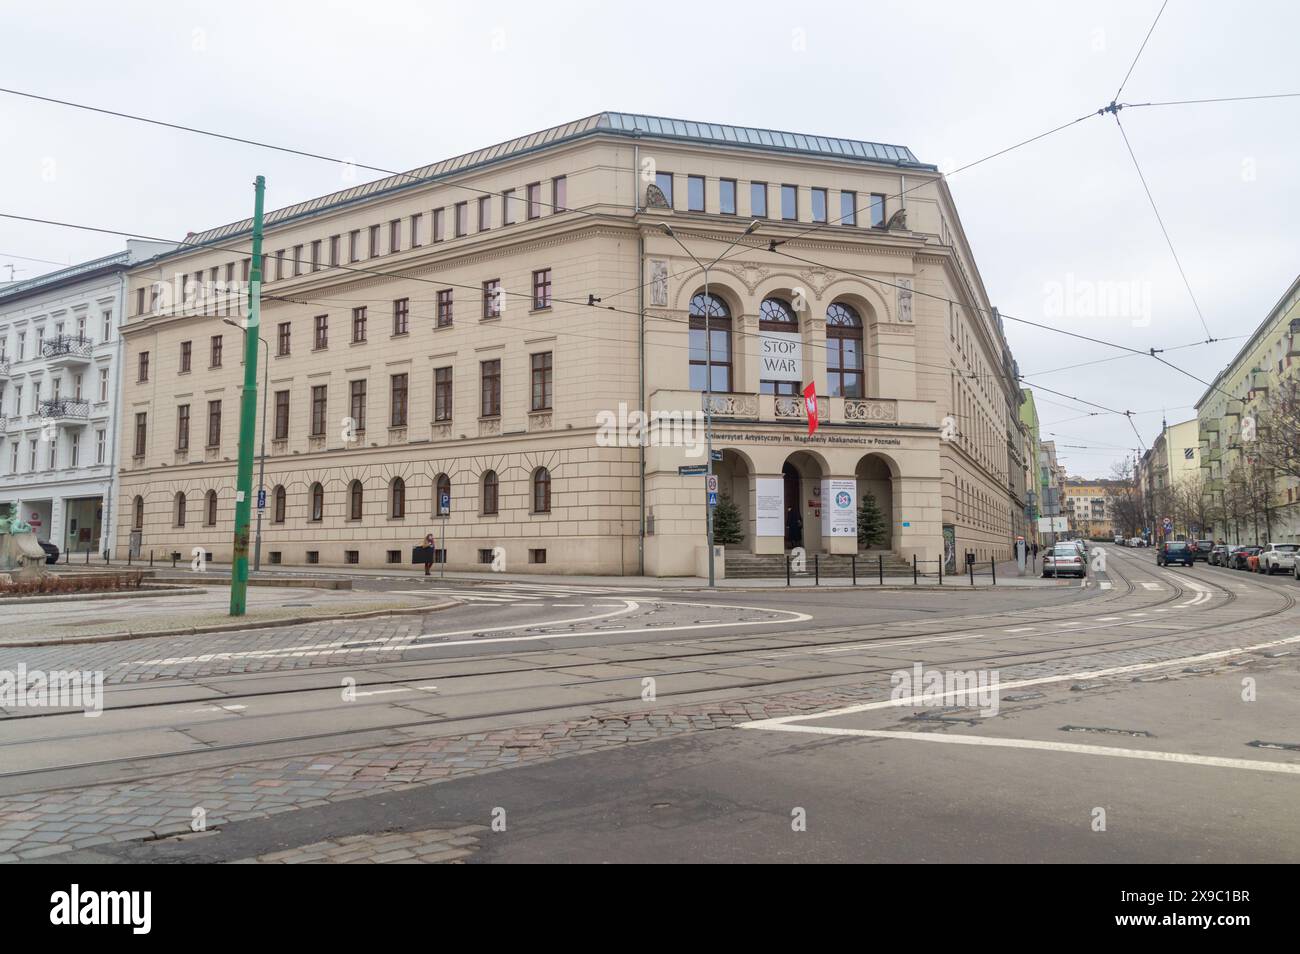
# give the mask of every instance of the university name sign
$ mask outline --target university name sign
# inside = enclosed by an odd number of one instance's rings
[[[866,446],[893,447],[903,447],[903,441],[900,437],[821,435],[810,436],[800,433],[783,433],[771,434],[747,432],[742,433],[718,432],[713,435],[715,440],[738,443],[784,444]]]

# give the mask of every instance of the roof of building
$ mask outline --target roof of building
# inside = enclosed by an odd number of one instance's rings
[[[673,119],[621,112],[604,112],[559,125],[405,172],[379,179],[267,213],[264,220],[268,227],[393,191],[409,188],[547,147],[599,134],[706,143],[735,147],[891,165],[936,172],[937,167],[919,162],[909,148],[902,146],[749,127]],[[252,232],[251,218],[188,236],[187,246],[200,245]]]
[[[130,258],[130,251],[124,250],[112,254],[54,271],[29,279],[0,286],[0,303],[9,300],[64,283],[70,280],[84,277],[103,270],[126,265]]]

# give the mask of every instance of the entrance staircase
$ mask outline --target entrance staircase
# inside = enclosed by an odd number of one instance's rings
[[[745,551],[728,549],[726,553],[726,579],[786,579],[785,562],[787,554],[755,554]],[[891,551],[874,549],[857,553],[857,576],[860,582],[869,582],[877,578],[880,558],[886,579],[912,576],[912,564]],[[817,558],[817,571],[821,578],[849,578],[853,575],[851,556],[820,554]],[[800,578],[814,576],[814,554],[810,553],[806,557],[806,571]]]

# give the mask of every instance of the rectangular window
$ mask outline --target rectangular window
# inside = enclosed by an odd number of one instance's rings
[[[365,432],[366,422],[367,382],[364,378],[350,381],[350,390],[349,409],[355,432],[359,434]]]
[[[839,220],[840,224],[848,226],[856,226],[856,208],[857,196],[855,192],[849,191],[842,191],[840,195],[841,200],[840,205],[840,216]]]
[[[360,248],[361,234],[360,230],[352,230],[349,234],[349,255],[348,259],[349,263],[354,263],[360,261]]]
[[[434,243],[443,241],[445,236],[444,229],[444,209],[439,209],[433,210],[433,233],[432,240]]]
[[[190,404],[182,404],[177,407],[177,426],[176,449],[180,451],[187,451],[189,447],[190,425]]]
[[[191,371],[192,363],[192,341],[181,341],[180,360],[180,373],[187,373]]]
[[[368,232],[368,258],[374,258],[380,255],[380,225],[374,225],[369,227]]]
[[[99,401],[103,402],[108,400],[109,383],[109,370],[102,367],[99,371]]]
[[[689,175],[687,179],[688,192],[687,196],[688,202],[688,211],[694,211],[701,212],[705,211],[705,179],[701,176]]]
[[[797,199],[797,186],[786,184],[781,186],[781,216],[783,220],[797,220],[798,216]]]
[[[719,181],[719,213],[733,215],[737,213],[736,200],[736,191],[737,185],[735,180],[723,179]]]
[[[510,189],[502,191],[502,225],[514,224],[516,220],[515,203],[515,189]]]
[[[311,242],[311,271],[315,272],[321,269],[321,240],[315,240]]]
[[[315,317],[314,322],[314,342],[313,346],[314,350],[321,350],[328,347],[328,315],[320,315]]]
[[[367,307],[356,307],[352,311],[351,330],[352,328],[352,343],[364,343],[367,339]]]
[[[334,235],[329,238],[329,266],[336,267],[340,265],[340,257],[341,235]]]
[[[436,369],[434,373],[435,387],[434,401],[435,405],[435,422],[452,421],[453,397],[452,383],[453,379],[453,370],[450,366]]]
[[[871,227],[883,227],[886,221],[885,216],[885,201],[886,197],[882,194],[876,194],[874,193],[870,195],[870,223]]]
[[[552,294],[551,269],[547,268],[533,272],[533,310],[545,309],[551,307]]]
[[[531,354],[531,411],[548,410],[552,408],[553,392],[553,377],[552,356],[551,352]]]
[[[673,174],[670,172],[657,172],[655,179],[655,184],[662,193],[669,207],[673,208]]]
[[[284,265],[285,250],[277,250],[275,254],[276,270],[276,279],[279,280],[285,278]]]
[[[501,359],[495,359],[481,362],[481,398],[480,417],[492,417],[499,416],[501,411]]]
[[[501,314],[501,284],[499,279],[494,279],[482,283],[482,318],[487,319],[499,318]]]
[[[409,331],[409,299],[404,298],[393,301],[393,329],[391,333],[395,336],[406,335]]]
[[[491,196],[482,196],[477,200],[478,224],[478,231],[490,230],[491,226]]]
[[[304,245],[296,245],[293,250],[292,274],[296,277],[304,273],[302,269],[304,256],[303,255]]]
[[[827,220],[827,190],[823,188],[813,188],[811,191],[811,204],[812,218],[813,222],[825,223]]]
[[[210,346],[210,368],[218,368],[222,366],[223,339],[223,335],[216,335],[211,337]]]
[[[453,319],[453,289],[443,289],[436,292],[437,315],[436,322],[438,327],[448,327],[452,325]]]
[[[419,248],[422,244],[422,237],[421,233],[423,214],[412,214],[409,219],[410,243],[410,248]]]
[[[316,385],[311,387],[311,403],[310,436],[315,437],[324,436],[326,427],[327,405],[327,385]]]
[[[758,218],[766,218],[768,213],[767,202],[767,183],[761,182],[751,182],[751,216]]]
[[[287,440],[289,436],[290,391],[286,390],[276,391],[274,397],[274,407],[275,405],[273,440]]]
[[[389,248],[388,250],[390,254],[399,252],[401,249],[401,219],[396,219],[389,222]]]
[[[79,466],[79,432],[73,431],[70,436],[70,464],[73,468]]]
[[[291,322],[282,322],[277,325],[277,355],[282,356],[289,355],[291,346]]]
[[[527,219],[535,219],[541,216],[541,183],[531,183],[526,186],[526,193],[527,215]]]
[[[219,447],[221,440],[221,416],[222,404],[220,400],[208,401],[208,413],[207,446],[211,448]]]
[[[241,278],[243,282],[248,283],[251,279],[251,258],[244,258],[241,263]]]
[[[406,373],[391,375],[390,402],[390,427],[406,427],[408,418],[408,377]]]
[[[96,463],[101,464],[105,463],[106,457],[106,430],[99,428],[96,432]]]
[[[149,351],[141,351],[138,356],[138,382],[147,382],[149,379]]]
[[[552,206],[552,214],[567,210],[567,178],[564,176],[559,176],[552,179],[552,195],[553,199]]]
[[[468,234],[468,202],[462,202],[456,204],[454,208],[455,219],[454,223],[455,233],[455,237],[462,237]]]

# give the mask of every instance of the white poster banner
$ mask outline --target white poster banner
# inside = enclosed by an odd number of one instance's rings
[[[762,537],[784,537],[784,479],[780,477],[757,477],[755,483],[756,521],[756,535]]]
[[[784,381],[803,382],[802,364],[802,336],[796,333],[776,332],[762,332],[760,338],[760,379],[768,381]]]
[[[856,480],[851,478],[846,479],[832,478],[822,480],[822,533],[824,537],[856,537],[857,529],[857,497]]]

